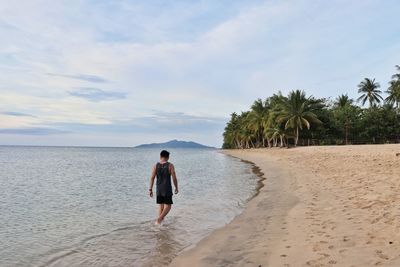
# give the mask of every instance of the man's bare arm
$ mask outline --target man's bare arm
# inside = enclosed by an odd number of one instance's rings
[[[153,197],[153,193],[152,189],[153,189],[154,182],[156,175],[156,169],[154,165],[150,179],[150,183],[149,192],[150,197]]]
[[[174,165],[171,164],[171,174],[173,181],[174,187],[175,185],[175,193],[176,195],[179,191],[178,186],[178,182],[175,170]]]

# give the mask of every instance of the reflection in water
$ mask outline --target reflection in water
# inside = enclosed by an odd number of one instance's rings
[[[171,233],[176,229],[173,229],[173,226],[170,222],[170,224],[159,227],[160,228],[158,232],[156,233],[155,237],[156,241],[155,248],[155,252],[154,259],[159,259],[161,264],[162,263],[168,263],[172,255],[174,255],[178,252],[177,250],[180,246],[179,242],[177,241],[175,236]],[[152,262],[155,263],[157,262]]]

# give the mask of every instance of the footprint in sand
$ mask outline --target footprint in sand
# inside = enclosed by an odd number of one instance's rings
[[[323,256],[319,259],[322,259],[330,257],[330,255],[326,253],[318,253],[318,254]]]
[[[376,250],[376,254],[377,254],[379,258],[383,259],[388,260],[389,258],[387,255],[383,254],[384,253],[380,250]]]
[[[321,249],[319,245],[320,244],[314,244],[313,249],[312,249],[314,252],[322,250]]]
[[[374,219],[370,222],[373,224],[377,223],[378,222],[382,219],[382,217],[378,217]]]

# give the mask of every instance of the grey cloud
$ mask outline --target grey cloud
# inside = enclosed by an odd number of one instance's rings
[[[40,127],[30,127],[28,128],[10,128],[0,129],[0,134],[5,134],[24,135],[45,135],[64,134],[69,132],[67,131],[52,128]]]
[[[110,92],[97,88],[77,88],[76,90],[67,92],[71,95],[71,96],[83,98],[89,101],[95,102],[106,101],[122,99],[126,98],[126,93],[122,92]]]
[[[47,75],[52,76],[62,77],[67,78],[80,80],[97,83],[106,83],[109,82],[105,79],[99,76],[93,75],[80,74],[76,75],[62,74],[51,73],[47,73]]]
[[[183,112],[167,112],[163,111],[153,110],[153,114],[150,118],[159,122],[174,123],[180,123],[185,124],[196,123],[207,122],[211,123],[225,121],[225,119],[223,118],[217,118],[206,116],[200,116],[190,115]],[[145,119],[149,119],[149,117],[144,117]]]
[[[152,115],[140,117],[136,117],[129,120],[115,120],[108,124],[91,124],[69,123],[61,123],[53,124],[52,126],[69,131],[78,132],[113,132],[124,133],[159,134],[175,134],[200,133],[204,134],[215,133],[221,133],[225,125],[226,119],[224,118],[216,118],[210,117],[189,115],[181,112],[165,112],[155,111]]]
[[[0,112],[0,114],[11,116],[22,117],[36,117],[34,116],[29,114],[18,112],[8,111],[4,111],[6,112]]]

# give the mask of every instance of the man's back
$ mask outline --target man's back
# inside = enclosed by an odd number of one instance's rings
[[[156,181],[157,189],[157,196],[171,196],[173,195],[172,191],[171,178],[171,174],[170,167],[171,163],[167,162],[163,163],[160,162],[156,164],[156,168],[157,182]]]
[[[157,189],[157,198],[156,203],[159,204],[159,216],[157,220],[156,219],[156,224],[160,224],[169,212],[173,203],[172,199],[173,195],[171,181],[171,177],[175,187],[175,194],[179,193],[178,192],[178,183],[177,179],[174,165],[172,163],[168,162],[169,158],[169,151],[163,150],[160,154],[160,160],[153,168],[152,173],[150,179],[150,184],[149,193],[150,197],[153,197],[153,192],[152,190],[154,183],[155,178],[157,177],[156,185]]]

